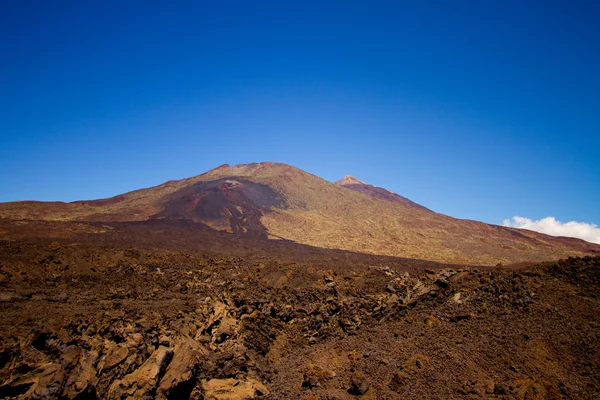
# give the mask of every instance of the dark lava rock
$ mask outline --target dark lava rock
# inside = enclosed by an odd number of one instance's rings
[[[507,384],[503,383],[498,383],[496,384],[495,384],[493,393],[499,395],[507,395],[509,392],[509,388]]]
[[[350,381],[351,387],[349,392],[354,395],[363,395],[367,392],[369,388],[369,384],[367,380],[365,375],[361,372],[356,372],[352,374]]]

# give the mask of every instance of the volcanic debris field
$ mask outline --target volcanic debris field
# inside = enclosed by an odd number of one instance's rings
[[[231,251],[237,255],[126,247],[108,244],[18,239],[0,241],[0,398],[38,399],[254,399],[600,399],[600,257],[571,258],[555,262],[516,267],[483,267],[451,265],[312,248],[283,242],[270,252],[271,241],[262,238],[263,251]]]

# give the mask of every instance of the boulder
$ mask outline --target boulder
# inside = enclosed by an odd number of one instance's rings
[[[302,386],[312,388],[320,385],[327,380],[332,378],[336,376],[335,372],[327,369],[322,368],[319,366],[313,365],[311,364],[305,371],[303,377],[303,381]]]
[[[160,381],[157,391],[157,399],[173,398],[173,394],[183,390],[189,386],[193,387],[195,376],[200,362],[207,356],[208,352],[202,346],[192,339],[186,336],[182,336],[176,340],[173,357],[166,370],[164,375]]]
[[[426,369],[430,366],[431,362],[429,358],[423,354],[419,353],[414,355],[407,360],[402,364],[402,370],[409,374],[415,374],[420,372]]]
[[[500,383],[496,383],[493,390],[493,394],[500,395],[508,395],[509,393],[509,387],[507,383],[501,382]]]
[[[160,346],[157,350],[155,350],[147,360],[136,370],[122,379],[114,382],[109,389],[107,399],[141,399],[147,396],[151,396],[155,389],[161,374],[166,368],[173,354],[173,350],[164,346]]]
[[[105,355],[101,360],[99,364],[99,370],[101,371],[110,369],[121,363],[126,359],[129,354],[129,351],[127,345],[123,343],[118,344],[110,340],[106,340],[104,344],[104,349]]]
[[[249,400],[254,399],[260,395],[268,395],[269,393],[268,389],[261,383],[253,378],[249,378],[245,381],[241,381],[233,378],[228,378],[226,379],[212,379],[202,384],[202,388],[205,400]]]
[[[221,343],[237,333],[238,323],[236,319],[229,314],[227,305],[219,301],[215,301],[212,307],[212,312],[211,314],[205,323],[201,324],[197,332],[195,339],[199,341],[202,336],[209,334],[211,338],[211,342],[215,344]]]
[[[395,372],[389,385],[389,387],[392,391],[396,392],[400,392],[408,379],[410,378],[409,375],[404,371],[400,370]]]
[[[440,324],[440,320],[437,317],[430,315],[426,317],[425,316],[424,322],[427,327],[430,328],[434,327]]]
[[[98,353],[82,350],[78,362],[69,375],[66,382],[63,392],[63,396],[67,398],[76,398],[80,396],[84,397],[85,394],[91,394],[95,393],[95,387],[98,381],[96,372],[94,365],[98,357]]]
[[[228,314],[226,314],[221,320],[219,326],[214,329],[212,339],[213,343],[220,343],[227,339],[235,334],[237,326],[237,320]]]
[[[369,384],[365,376],[362,372],[356,372],[351,375],[350,383],[351,385],[350,389],[350,393],[356,395],[364,395],[369,389]]]
[[[37,377],[37,382],[24,397],[32,399],[38,399],[59,398],[62,391],[62,385],[64,381],[64,372],[59,364],[55,363],[49,363],[41,367],[43,368],[41,372]]]

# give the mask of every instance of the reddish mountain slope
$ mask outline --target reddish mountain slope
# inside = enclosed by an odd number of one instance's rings
[[[358,192],[366,194],[378,199],[400,203],[405,205],[430,211],[426,208],[402,196],[383,188],[367,184],[354,177],[348,175],[336,182],[336,185]]]
[[[169,195],[165,196],[161,211],[149,218],[156,219],[160,218],[183,219],[189,219],[193,221],[207,223],[227,229],[228,228],[234,233],[251,233],[267,237],[267,230],[261,221],[261,217],[272,207],[285,208],[285,203],[278,194],[266,185],[260,184],[245,180],[238,180],[223,178],[212,181],[201,181],[181,189]]]

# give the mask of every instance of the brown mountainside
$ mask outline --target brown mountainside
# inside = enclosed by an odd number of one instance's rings
[[[347,176],[336,182],[336,185],[358,192],[366,194],[379,199],[400,203],[405,205],[430,211],[426,208],[406,198],[386,189],[364,183],[356,178],[351,176]]]
[[[156,187],[134,191],[108,199],[68,203],[18,202],[0,204],[0,218],[15,220],[75,221],[84,222],[114,222],[181,219],[204,223],[213,228],[235,233],[275,239],[281,238],[319,247],[340,249],[375,254],[422,259],[442,262],[493,265],[500,263],[549,260],[600,252],[600,246],[576,239],[553,237],[537,233],[453,218],[433,212],[399,195],[349,178],[335,184],[288,165],[275,163],[258,163],[233,166],[224,165],[198,176],[176,181],[170,181]]]

